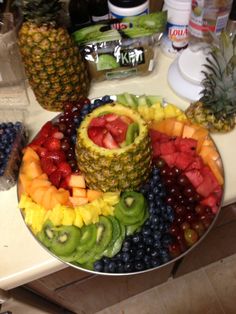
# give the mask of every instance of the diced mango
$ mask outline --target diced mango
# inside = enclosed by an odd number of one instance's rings
[[[87,197],[89,202],[91,202],[96,199],[103,195],[103,192],[95,190],[87,189]]]

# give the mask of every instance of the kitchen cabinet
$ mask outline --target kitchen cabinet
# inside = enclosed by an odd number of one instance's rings
[[[33,292],[78,314],[91,314],[96,312],[130,297],[164,282],[167,281],[171,274],[173,267],[173,263],[172,263],[156,270],[137,275],[125,276],[118,276],[96,275],[75,269],[71,267],[65,269],[27,284],[25,287]]]

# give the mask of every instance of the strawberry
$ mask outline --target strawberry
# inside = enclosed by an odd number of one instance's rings
[[[103,139],[103,143],[104,147],[110,149],[114,149],[119,148],[119,147],[117,143],[112,136],[111,133],[107,132]]]
[[[61,144],[59,139],[52,137],[48,137],[44,143],[44,147],[49,151],[57,151],[61,149]]]
[[[60,162],[58,165],[58,169],[62,174],[63,178],[64,178],[71,174],[72,172],[72,170],[70,166],[67,162]]]
[[[49,177],[56,169],[57,171],[57,168],[53,161],[45,157],[44,157],[42,158],[41,159],[41,165],[43,172],[45,172]]]
[[[107,122],[110,122],[115,120],[119,117],[115,114],[109,113],[110,114],[105,114],[104,117]]]
[[[46,139],[45,137],[39,135],[37,136],[31,141],[30,145],[34,145],[41,146],[43,145]]]
[[[121,118],[120,119],[124,122],[129,125],[130,124],[134,121],[129,117],[124,115],[123,115],[119,117]]]
[[[62,173],[61,171],[57,169],[58,170],[56,170],[50,174],[49,179],[53,185],[57,188],[61,187],[60,186],[60,185],[62,178]]]
[[[65,153],[63,151],[59,150],[57,151],[47,151],[46,154],[45,158],[46,158],[53,161],[54,162],[56,163],[54,164],[59,164],[61,162],[65,161],[66,159]]]
[[[42,128],[40,129],[39,134],[40,137],[48,137],[51,133],[51,132],[54,127],[51,121],[48,121],[48,122],[44,124]]]
[[[88,135],[91,140],[97,145],[101,147],[104,147],[103,142],[104,137],[107,132],[107,130],[103,127],[89,127],[88,131]]]
[[[57,131],[53,133],[52,132],[52,137],[60,140],[63,138],[64,138],[64,134],[61,132]]]
[[[128,125],[118,117],[116,119],[108,122],[107,121],[106,128],[111,134],[117,143],[121,143],[125,140],[128,127]]]
[[[91,122],[90,123],[89,127],[104,127],[106,123],[106,120],[104,116],[98,116],[100,117],[93,118]]]
[[[35,145],[31,143],[31,144],[28,145],[33,149],[34,149],[39,156],[40,158],[45,157],[47,152],[46,148],[43,147],[38,145]]]

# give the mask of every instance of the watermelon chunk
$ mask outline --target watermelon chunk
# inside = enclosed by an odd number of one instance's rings
[[[190,155],[188,153],[182,152],[178,152],[177,155],[175,165],[176,167],[182,170],[185,170],[194,160],[194,158]]]
[[[161,153],[160,149],[160,145],[159,142],[156,142],[152,144],[153,158],[155,158],[159,157]]]
[[[184,173],[189,180],[196,189],[202,182],[203,182],[204,178],[201,173],[198,169],[195,169],[187,171]]]
[[[176,149],[173,141],[171,139],[170,141],[162,143],[160,143],[160,147],[161,155],[167,155],[175,153]]]
[[[202,158],[198,156],[195,156],[193,162],[188,166],[186,170],[189,170],[198,169],[198,170],[204,167],[204,164]]]
[[[174,153],[172,154],[162,155],[161,158],[166,162],[169,167],[171,167],[175,166],[176,162],[176,160],[178,153]]]
[[[196,156],[197,141],[193,139],[189,138],[181,138],[177,137],[175,140],[176,151],[177,150],[181,152],[184,152],[194,156],[195,154]]]
[[[149,129],[149,135],[151,139],[152,143],[157,142],[155,141],[165,142],[169,140],[169,136],[165,134],[160,132],[153,129]]]

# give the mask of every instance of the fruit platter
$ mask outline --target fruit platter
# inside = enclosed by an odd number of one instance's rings
[[[110,275],[133,274],[152,270],[172,262],[182,257],[195,247],[206,235],[212,227],[220,211],[224,189],[224,175],[222,162],[217,147],[206,129],[189,121],[184,112],[176,106],[165,101],[162,97],[145,95],[138,96],[125,92],[114,96],[105,96],[91,101],[87,98],[82,98],[76,102],[67,102],[62,113],[44,124],[34,139],[24,148],[18,183],[19,206],[23,219],[35,238],[54,256],[73,267],[94,273]]]

